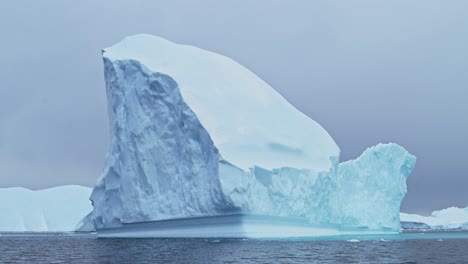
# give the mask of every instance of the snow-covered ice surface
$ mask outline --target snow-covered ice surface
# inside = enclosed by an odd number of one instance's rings
[[[111,134],[111,142],[103,174],[98,181],[91,196],[94,204],[93,219],[98,232],[104,229],[121,230],[131,228],[137,223],[146,223],[154,221],[214,217],[225,215],[247,214],[264,216],[262,225],[268,228],[271,217],[288,217],[301,218],[312,226],[333,229],[330,233],[337,234],[344,229],[362,232],[399,232],[399,206],[406,192],[406,179],[415,165],[415,157],[396,144],[380,144],[366,150],[357,160],[339,163],[339,149],[328,133],[317,123],[293,107],[271,87],[247,69],[229,58],[190,46],[176,44],[155,36],[136,35],[126,38],[112,47],[103,50],[103,54]],[[236,222],[245,226],[245,219]]]
[[[159,37],[143,34],[128,37],[111,47],[104,49],[103,54],[106,70],[106,78],[112,92],[110,97],[114,107],[127,108],[133,103],[132,107],[150,111],[152,115],[157,106],[163,103],[162,97],[171,105],[175,105],[176,101],[182,99],[191,109],[190,117],[197,119],[206,131],[224,159],[245,170],[255,166],[271,169],[287,166],[297,168],[305,168],[321,171],[331,168],[330,157],[339,157],[339,148],[324,128],[287,102],[284,98],[265,82],[243,66],[231,59],[218,54],[187,45],[179,45]],[[125,123],[130,130],[134,124],[141,128],[155,125],[150,115],[132,111],[136,124]],[[126,94],[117,94],[118,85],[125,89]],[[166,118],[177,119],[174,112],[169,112]],[[127,99],[127,102],[119,102],[126,105],[118,105],[117,99]],[[108,71],[114,71],[118,76],[111,76]],[[141,101],[129,101],[131,96]],[[139,87],[131,92],[129,87]]]
[[[402,222],[407,222],[405,225],[410,229],[419,229],[423,228],[425,229],[444,230],[459,229],[468,230],[468,207],[464,208],[450,207],[442,210],[435,211],[429,216],[423,216],[415,214],[400,213],[400,218]],[[423,225],[413,223],[422,223]],[[407,223],[412,223],[412,225]]]
[[[34,191],[28,189],[16,187],[14,188],[0,188],[0,215],[0,232],[63,232],[74,231],[80,220],[93,209],[89,199],[92,189],[87,187],[70,185]]]

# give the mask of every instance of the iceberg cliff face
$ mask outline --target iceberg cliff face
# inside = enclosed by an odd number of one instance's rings
[[[406,180],[415,166],[416,158],[399,145],[395,144],[378,144],[378,145],[367,149],[362,155],[355,160],[344,162],[339,164],[336,172],[330,176],[333,182],[333,191],[330,199],[331,207],[329,208],[330,216],[330,221],[344,227],[367,227],[371,229],[386,229],[399,230],[399,213],[400,205],[407,191]]]
[[[241,207],[243,211],[255,214],[263,215],[297,217],[308,217],[312,212],[312,206],[317,201],[313,201],[312,192],[317,175],[308,170],[303,170],[287,167],[270,170],[258,167],[253,167],[249,171],[245,171],[223,161],[220,165],[219,174],[224,192],[231,200],[235,204]]]
[[[111,145],[106,161],[104,176],[95,187],[91,198],[94,203],[94,217],[96,227],[117,226],[122,223],[219,214],[231,208],[221,191],[218,175],[218,163],[220,156],[209,135],[196,116],[183,100],[176,82],[170,77],[164,74],[151,72],[145,66],[134,60],[112,62],[104,57],[106,84],[112,118],[111,128],[112,132]]]
[[[111,144],[106,160],[104,171],[91,196],[94,207],[92,218],[97,229],[117,228],[126,224],[168,219],[216,216],[234,213],[280,217],[301,217],[316,225],[333,225],[339,227],[399,230],[398,210],[406,191],[406,178],[414,167],[415,158],[397,144],[379,145],[367,150],[356,160],[339,164],[339,149],[326,131],[318,124],[296,109],[257,76],[229,58],[190,46],[178,45],[154,36],[137,35],[127,38],[103,52],[111,131]]]
[[[230,164],[220,163],[220,176],[224,191],[234,203],[240,205],[244,210],[264,215],[307,217],[311,223],[334,225],[344,228],[357,228],[400,230],[399,210],[401,202],[406,193],[406,180],[415,165],[416,158],[399,145],[395,144],[380,144],[368,149],[357,159],[337,164],[329,171],[315,174],[310,171],[284,167],[280,169],[268,170],[256,167],[246,173]]]

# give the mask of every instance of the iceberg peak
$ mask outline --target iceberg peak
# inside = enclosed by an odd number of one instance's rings
[[[339,156],[339,148],[324,128],[294,107],[268,84],[237,62],[227,57],[191,46],[175,44],[160,37],[140,34],[127,37],[113,46],[105,49],[104,58],[113,62],[129,60],[137,61],[151,72],[169,75],[175,82],[182,97],[207,131],[223,158],[243,169],[247,170],[255,165],[270,169],[286,166],[311,169],[319,171],[329,169],[332,165],[329,158]]]

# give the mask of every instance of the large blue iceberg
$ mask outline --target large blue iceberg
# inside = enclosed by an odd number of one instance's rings
[[[396,144],[382,144],[369,148],[356,160],[339,163],[339,148],[324,128],[291,105],[270,86],[247,69],[229,58],[191,46],[175,44],[159,37],[147,35],[134,35],[103,51],[103,55],[111,132],[111,142],[104,170],[91,195],[94,209],[90,217],[100,236],[219,237],[275,237],[332,235],[363,233],[391,233],[400,231],[399,212],[400,204],[406,193],[406,180],[415,165],[416,158]]]

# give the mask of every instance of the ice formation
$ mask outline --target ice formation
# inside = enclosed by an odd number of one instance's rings
[[[406,192],[406,179],[415,164],[415,157],[396,144],[382,144],[368,149],[357,160],[339,163],[339,149],[328,133],[317,123],[296,109],[260,78],[236,62],[226,57],[190,46],[178,45],[158,37],[146,35],[137,35],[126,38],[114,46],[103,50],[103,55],[111,132],[111,143],[104,170],[91,195],[94,207],[92,216],[95,227],[99,230],[118,229],[126,225],[174,219],[198,219],[205,224],[211,222],[205,218],[241,214],[257,216],[306,219],[309,224],[324,227],[399,231],[399,206]],[[246,226],[257,228],[258,218],[248,218]],[[282,225],[283,220],[273,220]]]
[[[95,232],[96,230],[94,226],[93,213],[93,211],[91,211],[84,217],[79,221],[74,230],[74,231],[79,232]]]
[[[399,145],[395,144],[378,144],[378,145],[367,149],[360,157],[355,160],[340,163],[336,172],[332,171],[332,175],[325,181],[331,181],[331,191],[323,200],[328,199],[329,208],[324,207],[326,212],[318,215],[328,215],[327,220],[332,223],[337,224],[343,227],[365,227],[371,229],[378,229],[399,230],[399,211],[401,202],[406,194],[407,190],[406,185],[406,180],[415,166],[416,158]],[[317,189],[321,192],[324,188],[319,186]]]
[[[280,169],[268,170],[256,167],[247,172],[224,162],[220,162],[220,177],[224,192],[235,204],[240,206],[243,210],[263,215],[307,217],[311,223],[322,224],[331,224],[346,228],[361,228],[398,230],[400,226],[399,215],[400,204],[406,193],[406,180],[415,165],[415,158],[400,146],[396,144],[381,144],[367,149],[358,159],[337,164],[329,171],[316,174],[306,170],[302,170],[286,167]]]
[[[93,210],[89,197],[91,193],[91,188],[80,186],[62,186],[53,188],[34,191],[23,188],[4,188],[0,189],[0,225],[0,232],[61,232],[74,231],[81,218]]]
[[[468,230],[468,207],[464,208],[450,207],[445,209],[432,212],[431,216],[423,216],[415,214],[400,213],[400,218],[402,222],[402,227],[403,225],[408,229],[432,229],[441,230],[460,229],[464,229]]]

